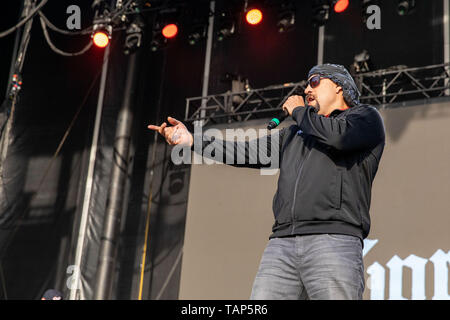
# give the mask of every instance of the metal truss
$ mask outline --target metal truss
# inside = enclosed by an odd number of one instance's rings
[[[202,97],[186,98],[186,110],[184,122],[203,121],[203,126],[209,122],[220,123],[229,122],[227,123],[246,121],[250,119],[265,118],[280,110],[283,104],[288,97],[294,94],[302,94],[305,88],[306,81],[295,83],[289,83],[281,85],[275,85],[260,89],[255,89],[239,92],[228,92],[223,94],[213,95]]]
[[[422,67],[410,68],[403,66],[397,66],[386,69],[353,75],[361,93],[360,102],[376,106],[384,107],[392,103],[424,98],[429,99],[446,95],[450,95],[449,78],[449,64],[439,64]],[[202,121],[204,126],[208,123],[226,123],[246,121],[250,119],[266,118],[274,115],[281,107],[287,98],[294,94],[303,94],[307,81],[296,82],[239,92],[230,92],[202,97],[186,98],[185,122]]]
[[[449,95],[449,63],[445,64],[439,64],[422,67],[408,68],[405,66],[397,66],[386,69],[370,72],[358,74],[354,76],[356,82],[361,92],[361,102],[376,105],[380,105],[384,106],[392,103],[423,98],[428,99],[445,95]]]

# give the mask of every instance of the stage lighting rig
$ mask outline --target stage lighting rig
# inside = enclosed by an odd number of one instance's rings
[[[91,35],[93,42],[97,47],[101,48],[105,48],[109,43],[111,39],[112,35],[112,27],[109,23],[103,22],[96,22],[93,27],[93,31]]]
[[[168,24],[163,27],[161,32],[165,38],[170,39],[175,37],[178,33],[178,28],[177,24],[173,23],[169,23],[171,24]]]
[[[91,35],[92,40],[95,45],[100,48],[104,48],[108,46],[112,37],[113,27],[114,22],[112,20],[113,12],[111,11],[111,7],[107,4],[105,0],[93,0],[92,7],[95,11],[95,15],[93,23],[93,29]]]
[[[332,3],[333,8],[336,13],[341,13],[345,11],[348,7],[349,3],[349,0],[333,0]]]
[[[188,36],[188,42],[190,45],[194,45],[206,38],[207,29],[207,25],[205,24],[198,24],[191,28],[191,31]]]
[[[15,96],[16,98],[22,86],[22,80],[20,74],[14,74],[12,78],[11,85],[9,93],[9,97],[12,101],[13,100]]]
[[[280,33],[286,32],[292,30],[295,24],[295,17],[296,15],[294,2],[292,1],[284,1],[280,6],[278,11],[278,15],[277,28]]]
[[[397,11],[400,16],[408,15],[414,10],[416,3],[415,5],[415,0],[400,0],[399,2],[398,0]]]
[[[260,1],[249,0],[245,0],[244,5],[244,10],[243,10],[245,17],[246,22],[250,25],[254,26],[260,24],[263,18],[263,14],[262,11],[260,7]]]
[[[187,34],[185,38],[189,44],[193,46],[207,38],[209,22],[210,17],[214,14],[211,10],[209,6],[202,5],[198,4],[199,5],[193,5],[186,8],[180,18],[181,24],[186,30],[185,34]]]
[[[236,105],[240,104],[243,100],[242,96],[240,94],[245,91],[250,91],[251,89],[249,81],[249,79],[238,74],[231,73],[227,72],[221,77],[220,81],[229,85],[231,89],[231,91],[227,91],[232,93],[233,95],[231,100],[234,105]]]
[[[143,38],[143,30],[144,24],[141,19],[138,16],[128,27],[126,30],[126,35],[124,45],[124,54],[128,55],[129,54],[134,52],[141,47]]]
[[[246,19],[247,23],[251,25],[255,25],[259,24],[262,20],[263,17],[262,12],[260,9],[256,8],[252,9],[251,9],[246,12]]]
[[[154,52],[165,47],[169,44],[171,40],[175,38],[178,33],[179,17],[179,10],[176,8],[167,8],[169,9],[160,10],[155,18],[152,33],[152,40],[150,44],[150,49]]]
[[[218,41],[221,41],[227,37],[228,37],[234,34],[236,30],[236,23],[235,19],[231,15],[231,14],[225,12],[221,12],[223,13],[220,13],[218,19],[216,36]]]
[[[354,57],[354,61],[352,67],[352,71],[355,73],[361,73],[370,71],[370,65],[369,67],[370,61],[370,56],[367,50],[365,49],[360,53],[355,55]]]
[[[94,11],[104,12],[104,11],[108,9],[108,5],[107,5],[105,0],[93,0],[91,7]]]
[[[152,33],[152,40],[150,44],[150,50],[153,52],[155,52],[163,48],[167,45],[167,38],[166,38],[162,35],[161,30],[154,30]]]
[[[314,0],[313,2],[313,6],[312,11],[313,17],[312,21],[313,25],[318,26],[316,27],[325,25],[329,17],[329,14],[330,4],[328,0]]]

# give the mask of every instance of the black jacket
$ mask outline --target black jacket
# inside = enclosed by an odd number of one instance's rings
[[[335,110],[327,117],[317,114],[317,110],[310,106],[294,108],[292,116],[296,124],[279,131],[279,158],[280,170],[277,190],[273,199],[273,210],[275,221],[270,238],[304,234],[332,233],[353,235],[363,239],[367,237],[370,229],[370,218],[369,213],[371,198],[371,187],[385,146],[385,133],[383,121],[377,109],[368,105],[360,105],[343,111]],[[234,157],[232,165],[259,168],[265,166],[258,160],[252,162],[249,156],[258,147],[270,150],[272,142],[270,138],[253,142],[239,142],[214,140],[204,136],[200,149],[223,150],[219,155],[214,152],[208,156],[221,161]],[[245,149],[245,161],[240,164],[236,163],[238,155],[242,155]],[[198,143],[200,137],[194,134],[194,143]]]

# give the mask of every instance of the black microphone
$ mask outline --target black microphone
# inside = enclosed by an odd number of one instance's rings
[[[267,129],[271,130],[275,128],[290,115],[289,114],[284,108],[280,113],[279,116],[273,118],[269,123],[267,127]]]

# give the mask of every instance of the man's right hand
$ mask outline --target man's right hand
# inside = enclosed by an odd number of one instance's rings
[[[305,105],[303,97],[299,95],[292,95],[286,100],[282,107],[282,109],[287,111],[290,116],[292,116],[293,110],[297,107],[304,107]]]
[[[192,146],[193,142],[193,137],[191,133],[187,129],[185,125],[181,122],[172,117],[168,117],[168,122],[174,126],[167,127],[166,121],[160,126],[152,125],[148,125],[148,128],[152,130],[157,131],[165,138],[168,144],[173,145],[184,144]]]

